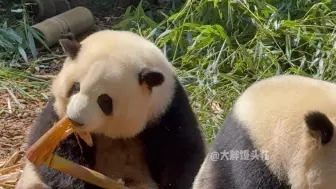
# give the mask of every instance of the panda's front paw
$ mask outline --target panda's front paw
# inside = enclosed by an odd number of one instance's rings
[[[16,189],[51,189],[51,187],[48,187],[46,184],[42,183],[31,183],[27,184],[23,183],[18,183],[15,188]]]

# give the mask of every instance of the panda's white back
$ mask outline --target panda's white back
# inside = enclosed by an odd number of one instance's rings
[[[228,114],[220,130],[217,134],[210,150],[194,182],[194,189],[224,189],[228,188],[237,189],[246,189],[251,188],[266,189],[270,188],[277,189],[330,189],[335,188],[336,180],[336,144],[334,132],[336,123],[336,85],[330,82],[299,76],[284,75],[273,77],[259,81],[247,88],[236,101],[232,109]],[[228,153],[229,158],[232,151],[242,152],[247,151],[247,159],[242,159],[242,154],[238,154],[238,159],[224,159],[224,154]],[[220,155],[217,159],[213,159],[216,153]],[[256,157],[252,156],[255,150]]]

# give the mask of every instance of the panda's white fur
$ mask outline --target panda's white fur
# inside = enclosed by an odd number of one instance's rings
[[[204,144],[196,119],[189,104],[187,96],[175,75],[173,68],[164,55],[154,44],[139,35],[126,31],[116,31],[106,30],[94,33],[79,43],[75,41],[63,40],[61,44],[64,51],[68,56],[65,61],[62,69],[53,82],[51,90],[54,101],[49,103],[38,119],[29,136],[29,146],[45,133],[59,118],[66,116],[83,125],[77,129],[89,131],[93,134],[94,147],[90,148],[81,141],[82,153],[73,135],[63,141],[57,152],[66,158],[93,169],[113,179],[122,179],[130,189],[156,189],[173,188],[180,189],[191,186],[193,180],[204,157]],[[79,189],[96,188],[80,180],[58,172],[45,167],[35,170],[32,164],[28,162],[16,188],[21,189],[42,188],[46,182],[55,187],[60,188],[74,187]],[[97,102],[97,98],[103,94],[107,94],[111,98],[113,106],[111,114],[106,116]],[[75,94],[68,96],[76,81],[80,83],[80,90]],[[45,179],[40,179],[39,175]]]
[[[85,123],[88,130],[98,132],[110,137],[131,137],[139,133],[144,127],[148,120],[152,120],[164,113],[171,101],[174,91],[174,71],[167,59],[155,45],[142,37],[130,32],[105,30],[93,34],[81,42],[81,51],[75,59],[67,58],[61,71],[53,83],[52,88],[52,92],[56,100],[55,105],[58,115],[62,117],[67,113],[69,117],[81,115],[75,118]],[[147,67],[156,68],[163,73],[165,81],[160,86],[154,87],[150,96],[146,86],[140,86],[137,78],[140,70]],[[100,110],[95,100],[103,92],[107,93],[113,100],[113,116],[104,118],[103,114]],[[69,81],[80,81],[81,84],[80,93],[73,95],[67,104],[67,94],[73,83]],[[111,127],[100,127],[108,122]]]
[[[283,75],[262,80],[249,87],[236,101],[221,130],[216,137],[215,141],[194,182],[194,189],[200,189],[205,188],[210,189],[235,188],[240,189],[257,183],[270,182],[276,187],[282,188],[268,177],[263,178],[256,176],[258,172],[263,172],[265,168],[252,161],[211,161],[211,153],[220,150],[228,151],[232,149],[244,150],[243,147],[249,146],[248,141],[250,140],[255,148],[266,153],[268,158],[265,162],[272,174],[276,176],[278,180],[291,186],[292,189],[331,189],[336,187],[336,142],[333,133],[336,123],[336,85],[329,82],[301,76]],[[328,117],[324,119],[319,115],[314,118],[316,123],[316,130],[310,129],[306,120],[311,112],[319,112]],[[325,145],[320,141],[325,137],[327,141]],[[248,180],[244,175],[247,171],[250,175]],[[218,185],[220,178],[225,185]],[[231,170],[223,168],[231,165]],[[326,123],[329,118],[330,124]],[[257,167],[251,168],[254,164]],[[265,172],[259,175],[266,175]]]
[[[282,179],[288,179],[291,184],[293,189],[300,189],[309,188],[320,189],[334,188],[336,185],[336,141],[332,140],[330,145],[322,146],[320,138],[311,136],[304,119],[307,114],[311,111],[319,111],[325,114],[335,125],[336,119],[336,85],[330,82],[299,76],[280,76],[262,81],[246,90],[243,95],[239,98],[234,108],[234,113],[243,124],[249,132],[255,145],[260,149],[267,151],[270,155],[268,164],[271,170]]]
[[[36,168],[32,163],[28,162],[27,162],[20,176],[20,178],[16,186],[16,188],[21,189],[21,188],[32,189],[48,189],[48,187],[43,181],[38,172]]]

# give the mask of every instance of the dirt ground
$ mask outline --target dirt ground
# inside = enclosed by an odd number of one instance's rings
[[[26,147],[26,139],[30,126],[32,125],[46,103],[46,100],[42,99],[38,100],[26,100],[18,94],[14,94],[22,107],[20,109],[12,96],[6,91],[0,89],[0,188],[12,188],[15,184],[15,179],[7,184],[3,184],[3,180],[11,176],[18,178],[22,167],[17,164],[23,163]],[[89,31],[86,35],[98,30],[109,29],[120,20],[121,10],[114,11],[112,10],[97,11],[97,7],[89,7],[95,16],[95,25],[92,31]],[[54,75],[57,74],[62,65],[62,61],[59,61],[57,65],[50,64],[50,67],[38,72],[39,75],[50,74]],[[18,165],[19,169],[15,169],[16,172],[10,176],[4,172],[10,172],[6,168],[13,166]],[[57,53],[55,54],[60,54],[61,49],[59,45],[57,45],[51,49]],[[80,36],[79,39],[83,37],[84,36]]]
[[[21,173],[24,163],[24,158],[26,147],[26,140],[29,129],[45,104],[46,102],[43,100],[25,100],[18,95],[14,94],[22,107],[20,108],[9,93],[1,92],[0,95],[0,108],[6,110],[0,114],[0,189],[5,188],[13,188],[15,184]]]
[[[14,153],[19,150],[20,152],[24,151],[26,137],[28,129],[40,112],[41,108],[44,106],[45,102],[41,100],[39,101],[23,101],[19,103],[25,107],[23,109],[19,109],[15,104],[8,93],[2,93],[0,96],[0,107],[8,107],[8,101],[11,105],[12,113],[8,113],[8,112],[1,114],[0,123],[0,161],[8,158]]]

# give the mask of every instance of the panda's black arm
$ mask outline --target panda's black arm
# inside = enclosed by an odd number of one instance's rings
[[[146,147],[148,151],[147,156],[149,162],[152,175],[154,179],[159,185],[159,189],[190,189],[192,185],[194,179],[199,169],[204,158],[204,154],[200,152],[202,148],[198,141],[191,141],[185,140],[177,136],[173,136],[167,133],[166,134],[171,136],[159,137],[163,135],[158,134],[158,137],[154,137],[151,139],[147,139],[147,143],[152,139],[152,144],[148,144]],[[157,131],[156,134],[157,134],[161,131]]]
[[[27,143],[28,148],[30,147],[41,137],[59,120],[59,118],[53,108],[53,106],[54,98],[51,98],[46,105],[42,110],[42,111],[38,117],[35,121],[30,130],[28,135],[28,139]]]
[[[186,93],[180,84],[176,90],[176,95],[172,102],[171,107],[168,111],[157,124],[153,125],[143,133],[147,158],[149,163],[153,178],[159,185],[159,189],[190,189],[197,173],[205,157],[205,150],[203,138],[195,116],[191,108]]]

